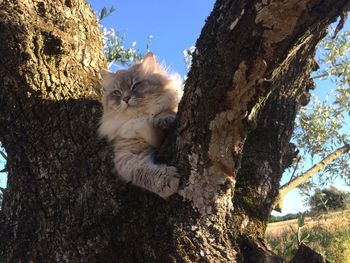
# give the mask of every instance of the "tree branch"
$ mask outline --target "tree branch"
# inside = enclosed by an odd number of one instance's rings
[[[340,15],[347,0],[292,0],[278,1],[218,0],[197,42],[193,63],[179,110],[177,136],[170,147],[184,182],[181,198],[176,195],[165,201],[150,193],[129,185],[118,184],[113,169],[113,154],[104,142],[97,137],[96,132],[100,110],[98,84],[98,72],[105,64],[99,29],[94,15],[84,0],[48,1],[18,1],[2,0],[0,6],[0,138],[8,154],[9,179],[7,192],[4,197],[4,216],[9,235],[5,237],[7,262],[31,261],[70,262],[110,262],[116,259],[120,262],[233,262],[248,262],[250,258],[276,258],[265,248],[261,251],[257,235],[262,236],[281,171],[287,163],[286,152],[292,152],[288,139],[292,124],[291,120],[298,108],[300,93],[304,92],[311,62],[316,44],[325,34],[327,26]],[[259,113],[265,106],[266,100],[270,110],[277,109],[281,115],[266,123],[277,131],[275,139],[257,149],[260,153],[265,151],[265,156],[260,156],[256,169],[248,171],[250,163],[246,163],[247,172],[238,179],[243,192],[236,194],[235,177],[240,168],[242,155],[248,153],[243,148],[250,132],[270,117],[268,111],[262,118]],[[236,210],[233,206],[233,198],[241,193],[248,205]],[[286,129],[287,134],[279,147],[274,144]],[[271,151],[274,161],[265,158]],[[238,245],[240,237],[244,240],[242,246]],[[257,135],[256,142],[263,140]],[[244,250],[238,257],[240,247]]]
[[[303,174],[297,177],[296,177],[291,181],[282,186],[279,190],[279,193],[274,204],[274,210],[281,212],[281,211],[283,207],[283,203],[286,196],[290,191],[304,183],[310,178],[327,165],[341,156],[341,155],[350,151],[350,146],[349,144],[345,144],[345,145],[337,149],[325,157],[323,160],[316,164],[311,168]]]

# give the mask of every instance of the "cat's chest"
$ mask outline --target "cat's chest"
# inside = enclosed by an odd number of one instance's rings
[[[151,119],[146,117],[142,117],[134,119],[128,120],[123,123],[118,130],[118,137],[120,137],[124,139],[143,139],[149,144],[154,147],[157,147],[161,143],[163,135],[162,131],[153,127],[153,124]]]

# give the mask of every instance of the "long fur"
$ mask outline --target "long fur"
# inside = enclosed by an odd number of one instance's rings
[[[160,145],[167,129],[175,118],[178,104],[182,95],[181,80],[176,76],[170,75],[157,63],[153,53],[147,53],[142,62],[132,66],[127,70],[120,70],[115,73],[107,72],[102,72],[102,84],[104,91],[102,99],[103,113],[98,133],[113,143],[114,149],[114,164],[119,176],[124,180],[155,193],[164,198],[168,197],[178,191],[179,176],[175,167],[154,163],[154,149]]]

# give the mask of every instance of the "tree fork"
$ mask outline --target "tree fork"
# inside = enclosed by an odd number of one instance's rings
[[[277,153],[273,146],[269,147],[266,156],[270,153],[284,164],[263,176],[252,169],[251,176],[236,176],[247,151],[246,144],[252,137],[255,124],[257,130],[270,122],[267,113],[278,100],[281,112],[297,109],[305,92],[306,73],[292,67],[299,58],[301,64],[307,66],[316,44],[325,33],[326,27],[346,9],[349,1],[288,0],[284,1],[217,1],[197,42],[192,66],[179,109],[177,130],[167,149],[183,177],[183,185],[179,194],[165,201],[152,194],[132,186],[118,184],[114,175],[110,148],[95,135],[100,112],[97,70],[105,66],[98,26],[93,13],[83,0],[37,2],[33,0],[19,1],[2,0],[0,4],[0,138],[8,154],[8,188],[4,196],[1,232],[6,237],[5,252],[8,262],[28,261],[53,262],[234,262],[236,257],[239,262],[279,262],[260,240],[267,220],[266,215],[272,207],[278,178],[288,162],[286,156],[292,151],[286,135]],[[249,197],[241,204],[234,194],[236,192]],[[260,185],[269,185],[264,192],[257,191]],[[250,205],[260,197],[256,210]],[[246,180],[256,176],[258,182]],[[284,127],[289,130],[291,121]]]

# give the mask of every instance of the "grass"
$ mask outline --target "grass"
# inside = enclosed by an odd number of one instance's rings
[[[350,211],[345,211],[343,212],[336,212],[327,214],[317,218],[306,218],[305,225],[301,230],[307,238],[305,239],[305,243],[321,254],[328,260],[333,263],[350,263]],[[266,233],[266,239],[271,249],[277,254],[282,257],[285,262],[287,262],[292,259],[297,249],[298,245],[296,231],[297,233],[297,220],[289,220],[281,222],[269,224]]]

